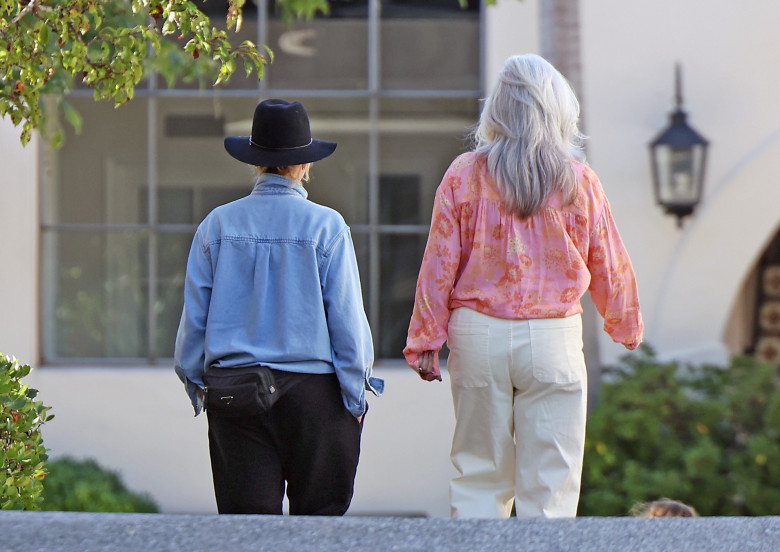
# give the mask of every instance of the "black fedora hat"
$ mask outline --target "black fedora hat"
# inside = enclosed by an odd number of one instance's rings
[[[276,167],[296,165],[317,161],[331,155],[338,145],[334,142],[330,142],[312,139],[308,116],[304,106],[298,102],[289,102],[279,99],[269,99],[259,103],[255,110],[251,136],[231,136],[224,139],[225,148],[232,157],[247,164],[266,167]]]

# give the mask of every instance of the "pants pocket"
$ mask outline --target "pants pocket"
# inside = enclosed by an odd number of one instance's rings
[[[458,311],[454,311],[448,329],[448,346],[450,350],[447,365],[452,385],[468,388],[473,387],[487,387],[490,383],[489,348],[489,328],[487,324],[474,323],[462,321],[462,317],[457,316]]]
[[[586,378],[586,371],[583,350],[581,316],[576,316],[558,319],[530,320],[530,329],[531,351],[534,378],[538,381],[544,383],[567,383],[578,382]]]

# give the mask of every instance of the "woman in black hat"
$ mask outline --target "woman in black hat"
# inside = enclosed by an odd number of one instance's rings
[[[209,444],[217,505],[220,513],[281,514],[285,485],[291,515],[343,515],[349,506],[358,462],[363,417],[367,409],[365,390],[381,395],[384,381],[371,377],[373,360],[372,338],[363,307],[356,259],[349,229],[338,212],[309,201],[301,182],[307,180],[310,164],[332,154],[337,144],[311,138],[308,116],[301,103],[274,99],[261,102],[255,110],[251,136],[225,138],[225,148],[232,157],[258,168],[259,178],[249,196],[214,209],[197,228],[188,260],[184,305],[175,348],[175,370],[186,387],[197,416],[206,404],[209,427]],[[265,412],[221,412],[238,404],[233,392],[205,395],[204,374],[269,371],[275,380],[269,387],[276,400]]]

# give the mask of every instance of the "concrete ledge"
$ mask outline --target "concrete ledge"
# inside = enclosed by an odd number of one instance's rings
[[[588,518],[545,520],[466,520],[372,517],[319,518],[313,517],[239,516],[146,514],[103,514],[48,512],[0,512],[0,548],[5,551],[89,552],[96,551],[274,551],[316,552],[453,551],[493,551],[512,550],[533,551],[660,551],[780,551],[780,516],[768,517],[659,518],[653,519],[619,518]]]

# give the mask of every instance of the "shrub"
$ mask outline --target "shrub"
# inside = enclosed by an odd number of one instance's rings
[[[158,507],[148,495],[135,493],[127,489],[118,474],[102,467],[96,461],[91,459],[80,461],[67,457],[61,457],[48,462],[49,474],[44,481],[43,502],[43,510],[97,512],[144,512],[153,513],[158,512]]]
[[[642,347],[639,352],[622,357],[622,365],[606,370],[599,401],[589,417],[585,451],[582,494],[579,515],[625,515],[634,504],[667,496],[694,506],[701,515],[780,515],[780,377],[776,368],[749,357],[735,357],[729,367],[703,366],[681,366],[674,362],[659,363],[650,347]]]
[[[15,358],[0,354],[0,442],[2,451],[0,455],[0,509],[38,509],[42,487],[42,481],[46,475],[45,462],[47,458],[40,430],[41,425],[54,416],[46,414],[50,408],[35,400],[38,391],[21,383],[21,379],[30,373],[31,369],[29,365],[21,365]]]

